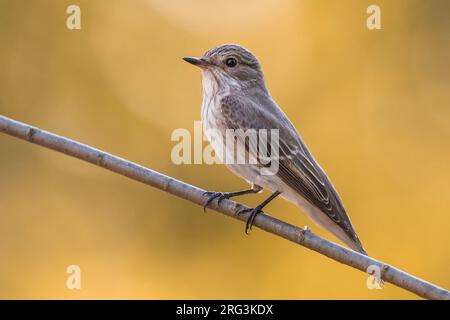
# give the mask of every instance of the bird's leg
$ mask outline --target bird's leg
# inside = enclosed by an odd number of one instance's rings
[[[270,202],[278,196],[282,192],[276,191],[274,193],[260,204],[254,208],[242,209],[237,212],[238,216],[239,215],[243,213],[250,212],[250,214],[247,220],[246,224],[245,233],[248,234],[248,231],[252,229],[252,226],[257,215],[262,212],[262,209]]]
[[[204,195],[208,195],[209,197],[203,207],[204,211],[206,211],[206,207],[214,200],[217,199],[217,204],[220,205],[221,201],[224,199],[229,199],[233,197],[248,194],[255,193],[259,193],[262,189],[263,188],[255,184],[254,183],[250,189],[249,189],[233,192],[220,192],[208,191],[204,193]]]

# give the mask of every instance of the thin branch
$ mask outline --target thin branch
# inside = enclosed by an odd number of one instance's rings
[[[159,189],[202,206],[207,199],[204,190],[134,163],[83,144],[2,116],[0,116],[0,132],[8,134],[27,141],[68,155],[86,161],[114,172]],[[336,261],[365,272],[369,266],[378,266],[381,271],[381,278],[384,280],[427,299],[450,299],[449,291],[423,280],[382,262],[355,252],[317,236],[310,231],[296,227],[265,214],[259,214],[254,222],[254,226],[315,251]],[[210,208],[236,219],[246,221],[247,214],[239,215],[235,214],[237,208],[244,205],[225,199],[218,208],[215,202],[211,204]]]

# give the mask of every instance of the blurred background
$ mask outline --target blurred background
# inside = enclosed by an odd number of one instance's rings
[[[450,40],[450,1],[395,0],[375,2],[381,7],[382,30],[368,30],[366,9],[373,1],[263,0],[230,1],[100,0],[55,1],[0,0],[0,114],[81,141],[209,190],[231,191],[244,188],[248,185],[220,165],[174,165],[170,160],[172,131],[180,127],[193,131],[194,121],[200,119],[201,91],[200,72],[180,59],[185,56],[200,55],[209,48],[225,43],[238,43],[252,50],[261,60],[270,92],[294,123],[339,192],[369,255],[444,287],[450,288]],[[220,298],[293,299],[416,299],[414,295],[388,284],[384,290],[367,290],[367,275],[255,228],[249,237],[244,234],[244,224],[210,211],[204,214],[200,207],[107,171],[5,135],[0,135],[0,298],[66,298],[207,299]],[[299,226],[308,225],[313,231],[331,240],[335,239],[308,220],[299,208],[279,198],[266,209],[276,217]],[[66,8],[73,3],[81,7],[81,30],[66,29]],[[66,289],[66,267],[73,264],[81,267],[81,290]],[[238,198],[248,205],[257,205],[267,194]]]

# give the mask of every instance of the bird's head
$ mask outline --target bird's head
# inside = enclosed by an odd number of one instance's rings
[[[258,59],[248,50],[238,45],[232,44],[228,44],[219,46],[208,51],[201,58],[191,57],[182,58],[186,61],[202,69],[204,85],[205,86],[205,81],[211,81],[221,89],[226,89],[230,87],[246,88],[251,87],[261,87],[265,88],[264,76]]]

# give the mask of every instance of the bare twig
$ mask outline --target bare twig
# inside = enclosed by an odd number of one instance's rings
[[[0,131],[35,144],[72,156],[141,182],[202,206],[208,198],[201,189],[126,160],[72,140],[25,124],[0,115]],[[307,230],[299,228],[264,214],[259,214],[255,220],[254,225],[266,231],[306,247],[339,262],[365,272],[369,266],[379,266],[382,279],[406,290],[428,299],[450,299],[449,291],[423,280],[382,262],[358,253],[324,239]],[[210,205],[212,209],[239,220],[246,220],[247,214],[239,215],[235,214],[237,207],[242,205],[233,201],[224,199],[219,208],[214,202]]]

